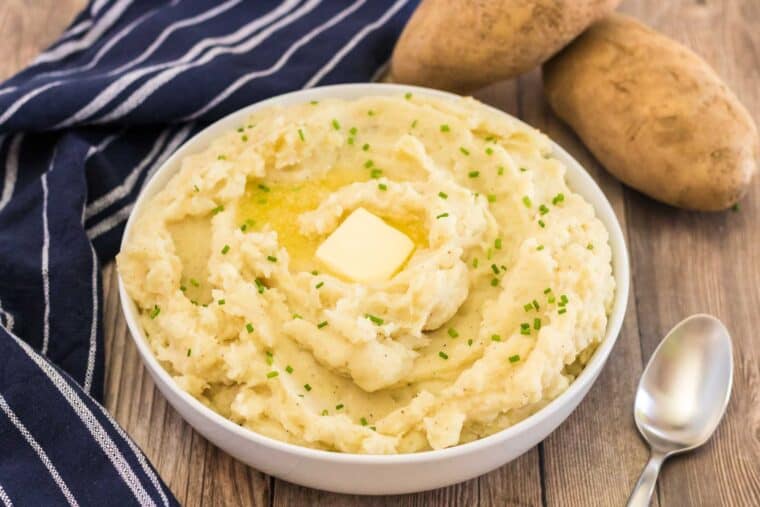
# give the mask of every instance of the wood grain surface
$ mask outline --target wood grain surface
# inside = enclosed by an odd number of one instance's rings
[[[356,497],[316,491],[273,479],[231,458],[194,432],[164,400],[143,368],[120,313],[113,262],[104,267],[106,351],[106,405],[150,459],[183,505],[242,505],[287,507],[308,505],[389,506],[622,505],[648,455],[632,421],[632,399],[644,363],[668,329],[684,317],[697,312],[713,313],[726,323],[733,336],[735,367],[734,389],[727,416],[710,442],[700,450],[666,462],[657,489],[656,505],[671,506],[760,505],[760,177],[737,211],[712,214],[687,212],[661,205],[627,188],[605,172],[567,127],[554,118],[541,94],[540,73],[536,71],[513,81],[492,86],[476,94],[479,98],[529,122],[560,143],[586,167],[608,196],[626,233],[632,261],[632,293],[624,327],[606,367],[586,399],[554,434],[518,459],[480,478],[431,492],[394,497]],[[620,8],[697,51],[711,63],[749,109],[756,121],[760,118],[760,0],[626,0]],[[0,80],[8,77],[28,63],[43,48],[54,40],[85,2],[81,0],[0,0]]]

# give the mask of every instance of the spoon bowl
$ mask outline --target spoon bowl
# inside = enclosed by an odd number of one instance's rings
[[[687,318],[678,324],[669,332],[656,349],[641,377],[634,404],[634,417],[638,429],[651,448],[651,457],[629,499],[628,506],[639,506],[648,505],[660,466],[668,456],[693,449],[705,443],[717,427],[726,409],[730,397],[733,374],[732,346],[730,336],[724,325],[716,318],[709,315],[698,314]]]

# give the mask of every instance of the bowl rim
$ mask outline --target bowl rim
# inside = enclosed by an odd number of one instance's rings
[[[621,226],[607,197],[583,166],[555,141],[549,138],[554,154],[567,168],[565,175],[566,182],[569,174],[590,192],[597,195],[596,202],[590,202],[609,235],[608,239],[612,253],[612,273],[616,283],[613,306],[608,318],[605,336],[580,374],[562,393],[533,414],[513,425],[480,439],[442,449],[396,454],[366,454],[338,452],[311,448],[274,439],[239,425],[215,412],[178,386],[171,376],[160,364],[151,350],[137,321],[135,304],[127,293],[121,275],[117,270],[118,285],[121,307],[131,336],[137,347],[143,362],[153,375],[158,377],[170,390],[206,421],[249,442],[302,458],[357,464],[396,465],[440,461],[472,454],[495,445],[503,444],[512,438],[553,418],[567,402],[591,387],[600,373],[618,338],[627,308],[630,282],[630,268],[628,252]],[[143,186],[128,217],[120,245],[121,252],[130,233],[132,225],[147,199],[159,190],[155,189],[168,171],[172,175],[179,171],[177,161],[193,150],[195,144],[203,144],[212,131],[220,129],[238,119],[260,109],[280,104],[286,105],[320,99],[372,96],[391,96],[411,92],[447,100],[460,100],[462,96],[443,91],[415,86],[386,83],[349,83],[303,89],[271,97],[237,110],[212,123],[186,141],[160,166]],[[483,106],[525,126],[539,130],[506,112],[481,102]]]

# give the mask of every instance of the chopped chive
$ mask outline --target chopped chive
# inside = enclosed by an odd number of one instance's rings
[[[529,328],[525,329],[521,329],[520,333],[523,335],[530,335],[531,332]]]
[[[306,391],[309,392],[313,389],[312,388],[308,383],[303,386]]]
[[[545,223],[544,221],[539,219],[538,222],[537,222],[540,227],[545,228]]]
[[[445,360],[447,360],[449,358],[448,354],[442,351],[439,351],[438,356],[439,354],[439,357]]]
[[[192,353],[192,349],[190,348],[188,348],[186,353],[187,357],[190,357]]]
[[[566,308],[562,308],[558,310],[558,314],[562,314],[566,313],[567,309]]]
[[[379,190],[384,191],[388,190],[387,189],[387,185],[383,183],[379,183],[378,186]]]
[[[542,203],[539,207],[539,211],[541,215],[545,215],[546,214],[550,211],[548,207],[543,204]]]
[[[355,136],[357,133],[358,132],[356,127],[351,127],[351,130],[350,128],[349,133],[353,136]]]
[[[491,340],[496,342],[500,342],[501,340],[501,339],[500,335],[496,334],[494,334],[491,336]]]
[[[315,270],[311,271],[311,274],[315,276],[318,276],[319,275],[319,271]]]
[[[469,347],[470,346],[473,344],[473,339],[468,339],[467,343]]]
[[[200,285],[200,284],[196,279],[192,278],[191,277],[189,281],[190,283],[190,284],[196,287],[199,287]]]
[[[298,319],[302,319],[302,316],[300,314],[296,313],[294,313],[292,317],[293,317],[294,320]]]
[[[248,333],[252,333],[254,332],[254,328],[251,322],[246,324],[246,329]]]
[[[251,129],[255,126],[252,124],[251,124],[247,125],[248,130],[249,129]]]
[[[336,405],[335,409],[338,410],[340,410],[344,408],[344,404],[341,403],[341,404]]]
[[[181,291],[184,292],[187,290],[187,287],[183,285],[181,285],[180,288]]]
[[[366,143],[362,146],[362,150],[364,151],[368,151],[370,149],[370,145],[367,143]]]
[[[564,201],[565,197],[563,193],[558,193],[552,200],[552,204],[555,205],[556,205],[559,203]]]
[[[270,192],[270,188],[267,185],[263,184],[258,184],[257,187],[264,192]]]
[[[740,211],[740,205],[737,201],[731,208],[731,210],[734,212],[736,212]]]
[[[301,141],[305,141],[305,137],[303,132],[302,129],[299,128],[298,131],[299,136],[301,140]]]
[[[520,326],[522,330],[528,329],[530,328],[530,324],[528,323],[521,323]]]
[[[497,197],[496,195],[492,194],[488,194],[487,197],[488,202],[492,203],[496,201]]]
[[[280,374],[276,371],[271,371],[267,373],[266,377],[270,379],[273,378],[277,377]]]
[[[292,366],[288,365],[287,365],[285,369],[288,374],[292,374],[294,370]]]
[[[267,258],[268,261],[273,263],[277,262],[277,257],[270,255],[268,255]]]
[[[489,248],[487,251],[487,259],[490,260],[491,260],[492,256],[493,256],[493,252],[492,248]]]
[[[333,119],[331,123],[332,123],[333,128],[336,130],[340,130],[340,124],[337,119]]]
[[[527,168],[523,167],[521,167],[519,168],[520,172],[527,172]]]
[[[219,299],[217,302],[219,306],[221,306],[225,304],[226,304],[226,300],[224,299]]]
[[[383,172],[381,169],[378,169],[376,168],[371,170],[370,176],[371,178],[376,179],[380,178]]]
[[[467,156],[471,155],[470,154],[469,150],[463,147],[460,147],[459,149],[461,153],[462,153]]]
[[[350,137],[347,139],[347,143],[350,145],[353,145],[355,140],[355,138],[354,137]]]
[[[230,246],[226,244],[225,244],[221,251],[221,254],[226,255],[229,251],[230,250]]]
[[[444,218],[449,216],[449,213],[445,212],[436,216],[436,219]]]
[[[367,114],[371,117],[376,115],[376,112],[372,110],[368,110]]]
[[[240,126],[242,127],[237,128],[237,132],[242,132],[244,131],[244,127]]]
[[[526,207],[530,208],[532,206],[532,202],[530,198],[528,196],[524,196],[522,199],[522,201]]]
[[[262,281],[258,278],[257,277],[254,281],[258,291],[261,295],[266,289],[266,287]]]
[[[447,199],[449,195],[442,191],[441,190],[438,194],[439,197],[443,199]]]
[[[195,192],[199,192],[199,187],[196,185],[194,185],[194,190]]]
[[[479,262],[478,258],[474,258],[472,262],[472,264],[473,268],[477,268],[479,264]]]
[[[496,238],[494,242],[494,248],[497,249],[501,249],[502,247],[502,239],[500,238]]]
[[[455,338],[459,336],[459,334],[457,330],[453,328],[449,328],[447,332],[448,332],[448,334],[451,338]]]
[[[510,363],[515,363],[520,361],[520,355],[518,355],[516,354],[509,357],[508,359]]]
[[[532,304],[533,308],[535,308],[536,311],[538,311],[540,307],[538,301],[534,299],[531,304]]]
[[[316,284],[315,288],[318,289],[320,289],[323,285],[324,287],[324,283],[325,282],[321,281],[317,284]]]
[[[468,177],[471,178],[476,178],[479,176],[480,172],[478,171],[471,171],[468,173]]]
[[[569,301],[568,297],[564,294],[563,293],[560,297],[560,301],[564,304],[567,304]]]
[[[407,92],[406,94],[405,92],[405,99],[409,100],[410,98],[411,100],[412,94],[411,92]]]
[[[322,416],[326,416],[328,415],[328,411],[327,409],[323,409],[323,411],[321,413]]]
[[[492,263],[491,268],[496,275],[500,274],[499,273],[499,269],[494,263],[493,265]]]
[[[553,304],[556,300],[554,296],[552,295],[550,295],[547,299],[547,300],[549,304]]]
[[[317,326],[320,330],[328,325],[328,322],[327,321],[323,321],[319,323],[318,324]]]
[[[248,141],[248,137],[247,135],[243,135],[242,137],[241,135],[241,139],[243,142],[247,142]]]
[[[247,224],[243,224],[240,226],[240,230],[243,232],[245,232],[247,229],[248,225]]]
[[[367,160],[364,164],[364,167],[369,169],[370,168],[374,165],[374,162],[370,159],[371,160]]]
[[[366,418],[365,417],[361,417],[360,420],[360,424],[363,426],[367,426],[369,424]]]
[[[540,245],[535,249],[538,251],[540,251],[544,249],[544,245]]]
[[[497,175],[501,176],[502,175],[504,174],[504,168],[503,166],[499,166],[497,170]]]
[[[417,126],[418,120],[415,119],[415,121],[414,119],[411,125],[411,128],[415,128]]]
[[[535,318],[534,321],[533,328],[536,330],[540,330],[541,326],[541,319],[539,318]]]
[[[450,130],[450,129],[449,125],[445,124],[442,124],[440,127],[440,131],[443,132],[449,132]]]
[[[530,303],[528,303],[524,305],[524,311],[528,312],[532,310],[533,309],[533,305]]]
[[[312,105],[317,105],[318,103],[318,101],[316,100],[311,100],[310,103]]]
[[[499,285],[499,279],[497,278],[493,278],[491,281],[491,286],[495,287]]]
[[[493,154],[493,149],[490,147],[486,147],[485,152],[489,156]]]
[[[545,294],[549,294],[551,292],[551,288],[547,288],[542,292]]]
[[[155,319],[160,313],[160,307],[156,304],[155,304],[149,315],[151,319]]]
[[[365,314],[365,318],[369,319],[370,321],[379,326],[383,324],[385,320],[381,318],[374,315],[369,314]]]
[[[220,205],[215,208],[212,209],[211,212],[214,216],[215,215],[225,210],[223,205]]]
[[[594,247],[592,243],[588,243],[587,247],[585,247],[589,250],[593,250]]]

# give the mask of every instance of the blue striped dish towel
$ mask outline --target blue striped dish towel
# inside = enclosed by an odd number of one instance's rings
[[[368,81],[386,60],[416,0],[93,0],[52,47],[43,52],[29,67],[0,86],[0,505],[169,505],[177,502],[139,449],[101,406],[104,374],[100,264],[116,254],[125,221],[142,186],[162,162],[185,141],[210,122],[255,101],[300,88],[343,82]]]

